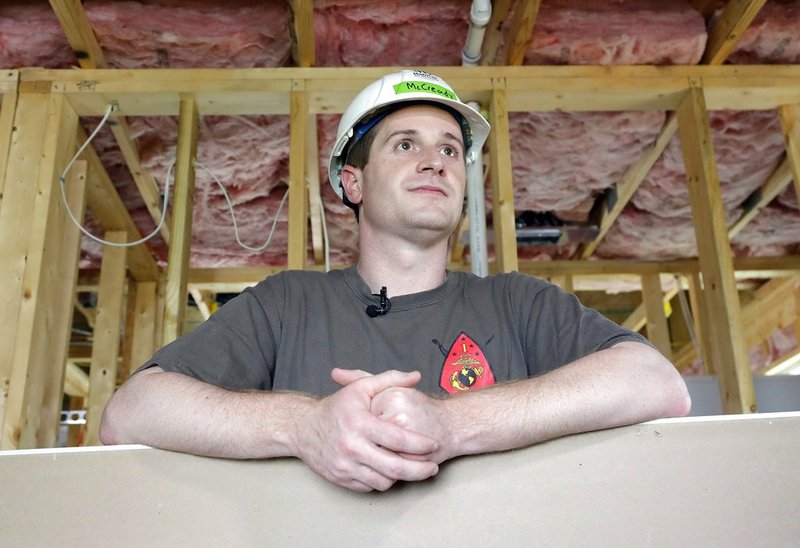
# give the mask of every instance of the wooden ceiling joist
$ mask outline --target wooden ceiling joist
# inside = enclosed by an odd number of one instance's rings
[[[293,40],[292,51],[293,60],[298,67],[311,67],[315,65],[315,32],[312,0],[291,0],[290,5],[292,13],[292,36]]]
[[[525,52],[531,39],[533,28],[540,8],[541,0],[518,0],[515,7],[507,41],[508,49],[506,61],[506,65],[511,66],[519,66],[523,64]]]
[[[743,212],[739,219],[728,230],[729,239],[733,239],[748,224],[789,185],[792,180],[791,168],[790,170],[788,159],[784,159],[773,172],[769,177],[766,182],[749,196],[742,205]]]
[[[706,48],[701,63],[709,65],[715,65],[722,64],[733,51],[740,38],[764,5],[767,0],[729,0],[719,17],[709,27]]]
[[[794,183],[795,192],[798,203],[800,203],[800,104],[782,105],[779,110],[786,149],[786,156],[790,169]]]
[[[84,69],[106,69],[107,65],[102,51],[80,0],[50,0],[51,5],[60,22],[62,29],[74,51],[80,65]],[[147,208],[157,227],[162,217],[160,192],[154,179],[141,164],[138,148],[124,117],[113,115],[109,122],[109,126],[116,140],[128,168]],[[159,235],[169,246],[170,232],[170,221],[168,213]]]
[[[81,67],[85,69],[98,68],[105,68],[107,65],[101,48],[91,27],[90,22],[83,7],[81,0],[50,0],[50,4],[58,19],[63,31],[69,42]]]
[[[502,28],[510,10],[511,4],[511,0],[494,0],[492,3],[492,13],[491,18],[485,33],[480,64],[485,66],[495,64],[496,59],[499,46],[502,36]]]

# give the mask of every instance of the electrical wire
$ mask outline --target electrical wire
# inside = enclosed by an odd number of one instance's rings
[[[119,247],[131,247],[146,242],[156,235],[163,228],[168,208],[170,181],[175,163],[174,158],[167,167],[165,178],[163,207],[160,220],[155,229],[148,235],[135,241],[122,243],[107,241],[92,234],[84,227],[71,210],[67,199],[65,187],[66,177],[77,159],[89,145],[106,123],[112,112],[118,108],[116,104],[112,103],[107,108],[103,117],[98,125],[67,164],[59,178],[62,199],[69,218],[82,233],[91,239],[101,244]],[[227,203],[231,217],[236,241],[244,249],[254,253],[259,253],[265,250],[271,242],[279,217],[289,192],[288,187],[276,211],[269,234],[265,243],[257,248],[252,247],[242,242],[239,235],[239,231],[232,202],[223,184],[212,170],[196,161],[194,165],[206,171],[218,185]],[[326,270],[329,270],[329,260],[327,248],[327,229],[323,210],[322,214],[326,253]]]
[[[286,190],[277,210],[267,239],[265,243],[257,248],[254,248],[242,242],[239,235],[238,225],[236,220],[232,202],[224,186],[214,172],[199,162],[195,162],[195,166],[199,167],[208,173],[218,185],[224,196],[229,209],[233,225],[235,238],[238,244],[243,248],[254,253],[259,253],[265,250],[271,241],[277,224],[278,219],[289,193],[289,189]]]
[[[678,289],[679,301],[683,316],[689,332],[690,337],[695,348],[700,349],[697,338],[693,320],[689,311],[689,306],[686,299],[685,292],[682,287],[682,283],[680,277],[676,275],[675,279]]]
[[[325,271],[328,272],[330,271],[330,250],[328,233],[325,212],[323,203],[320,200],[319,204],[321,215],[321,219],[323,239],[324,254],[325,264]]]
[[[95,241],[102,244],[118,247],[131,247],[146,242],[157,234],[163,226],[165,220],[169,196],[169,181],[174,161],[168,167],[165,180],[164,203],[160,221],[154,230],[148,235],[136,241],[123,243],[107,241],[92,234],[87,230],[75,216],[70,207],[66,196],[65,185],[66,176],[74,163],[100,131],[107,121],[112,111],[116,109],[116,105],[112,103],[108,106],[104,115],[99,124],[72,158],[66,165],[64,170],[59,178],[61,195],[68,216],[78,229],[86,236]]]

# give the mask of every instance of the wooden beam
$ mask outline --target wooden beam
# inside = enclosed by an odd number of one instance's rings
[[[47,340],[32,358],[32,365],[38,361],[42,362],[44,392],[41,405],[41,418],[35,431],[37,447],[54,447],[59,433],[60,415],[63,404],[65,366],[69,348],[73,318],[73,303],[80,252],[81,234],[68,217],[65,209],[60,203],[56,210],[53,225],[55,229],[48,237],[45,247],[47,270],[47,282],[41,291],[40,298],[45,304],[43,325],[48,328]],[[84,218],[87,163],[78,159],[67,177],[65,193],[70,209],[79,221]],[[26,439],[24,430],[21,439]],[[51,248],[48,256],[47,248]],[[40,345],[44,337],[40,337]]]
[[[66,338],[71,320],[72,298],[77,270],[77,230],[66,218],[59,187],[59,175],[75,148],[74,139],[78,116],[61,95],[25,94],[19,96],[10,150],[3,206],[0,210],[0,232],[15,236],[0,239],[0,335],[0,416],[2,423],[1,449],[38,447],[41,430],[50,418],[44,415],[54,382],[60,395],[67,352]],[[82,202],[82,186],[77,178],[85,166],[80,164],[70,182],[76,183],[69,194],[73,201]]]
[[[675,110],[685,91],[687,78],[703,78],[709,109],[769,109],[800,102],[800,65],[741,66],[602,66],[426,67],[448,81],[465,101],[489,102],[493,78],[505,79],[509,111],[576,111]],[[386,67],[350,67],[343,73],[339,67],[315,68],[83,70],[20,69],[20,85],[39,86],[65,94],[81,116],[102,116],[110,103],[116,102],[124,115],[177,115],[181,94],[192,94],[196,99],[202,115],[265,114],[289,114],[292,81],[305,80],[310,113],[342,113],[359,89],[386,74]]]
[[[753,300],[742,307],[742,317],[745,345],[749,348],[756,346],[771,337],[774,329],[788,326],[799,317],[795,298],[800,276],[793,276],[768,281],[756,290]],[[685,369],[697,356],[696,348],[683,348],[676,353],[681,356],[676,364],[679,369]],[[708,374],[714,374],[713,369],[706,368],[704,372]]]
[[[492,3],[492,13],[491,18],[485,33],[480,64],[484,66],[488,66],[495,65],[498,50],[502,36],[502,31],[504,23],[509,13],[511,5],[511,0],[494,0]]]
[[[16,108],[18,94],[14,91],[7,91],[1,96],[2,102],[0,105],[0,207],[2,207],[2,201],[6,172],[6,168],[8,164],[8,156],[14,131],[14,123]]]
[[[709,328],[708,323],[708,308],[705,302],[701,279],[698,271],[688,275],[688,281],[690,305],[692,312],[693,323],[695,336],[695,352],[701,356],[703,374],[710,375],[714,374],[711,347],[713,343],[708,337]]]
[[[77,312],[78,312],[83,316],[90,328],[94,328],[95,321],[96,317],[96,312],[94,308],[89,308],[84,306],[79,302],[76,294],[73,299],[73,304]]]
[[[587,259],[592,255],[634,195],[654,164],[659,159],[677,130],[677,121],[674,113],[669,113],[666,121],[655,141],[643,156],[629,168],[612,190],[611,197],[600,197],[601,203],[599,229],[598,235],[590,243],[580,246],[577,256],[583,259]]]
[[[555,276],[550,279],[551,282],[557,285],[566,292],[573,293],[575,292],[574,281],[574,277],[571,275],[561,275],[559,276]]]
[[[301,67],[311,67],[315,65],[315,40],[314,13],[312,0],[291,0],[290,3],[293,23],[291,28],[292,32],[292,56],[296,66]]]
[[[643,302],[645,306],[647,322],[647,330],[648,338],[656,347],[668,360],[672,361],[672,354],[669,329],[667,323],[667,318],[665,314],[665,308],[664,297],[659,276],[655,274],[642,275],[642,286]]]
[[[513,187],[513,175],[511,157],[508,113],[505,88],[505,80],[496,78],[493,82],[493,90],[490,106],[490,114],[492,130],[489,136],[489,146],[491,155],[492,213],[495,239],[494,244],[498,272],[518,271],[518,265]]]
[[[757,409],[747,350],[744,343],[740,305],[736,288],[731,251],[727,233],[726,219],[721,197],[708,117],[702,89],[695,81],[692,85],[678,110],[678,122],[693,216],[699,259],[705,290],[705,302],[709,309],[709,339],[714,341],[713,352],[714,369],[719,377],[723,408],[726,413],[754,413]]]
[[[644,302],[636,308],[620,325],[626,328],[636,332],[640,331],[647,323],[647,310]],[[677,294],[678,288],[674,287],[664,292],[663,299],[663,307],[668,306],[669,301]]]
[[[518,66],[523,64],[525,52],[530,41],[535,21],[537,17],[541,2],[541,0],[517,0],[508,37],[506,41],[508,48],[506,60],[506,64],[510,66]]]
[[[791,175],[794,182],[795,194],[800,205],[800,104],[784,105],[779,108],[779,112],[783,131],[786,149],[786,158],[790,167]]]
[[[463,241],[466,234],[469,229],[469,216],[466,211],[462,214],[456,229],[451,237],[450,246],[450,262],[455,263],[459,263],[463,262],[465,248],[466,246]]]
[[[291,269],[305,269],[307,261],[308,192],[305,173],[306,169],[308,116],[308,98],[302,81],[293,82],[293,90],[291,94],[289,184],[290,191],[288,200],[289,204],[288,249],[287,266]]]
[[[706,47],[701,63],[712,65],[722,64],[734,49],[739,40],[767,0],[730,0],[726,5],[721,14],[712,24],[709,29]]]
[[[306,136],[307,140],[305,157],[306,161],[305,170],[308,189],[308,197],[309,217],[313,255],[315,264],[325,264],[323,221],[324,214],[321,187],[319,163],[318,128],[316,115],[309,115]],[[328,184],[326,178],[322,184]]]
[[[121,327],[123,311],[126,274],[126,247],[104,245],[101,271],[100,288],[98,293],[97,322],[94,334],[89,380],[90,384],[88,401],[85,445],[99,445],[99,426],[102,413],[116,386],[120,346]],[[123,243],[127,241],[127,233],[123,231],[105,233],[105,239],[110,242]]]
[[[105,59],[85,11],[80,0],[50,0],[50,4],[58,19],[63,31],[71,46],[81,67],[85,69],[106,68]]]
[[[731,240],[740,233],[742,229],[746,226],[789,185],[792,180],[792,175],[788,158],[783,160],[768,178],[766,182],[752,193],[742,204],[743,212],[737,221],[732,224],[728,231],[728,238]]]
[[[189,286],[189,292],[203,319],[208,320],[212,312],[211,309],[211,304],[212,298],[211,292],[193,287]]]
[[[156,319],[159,315],[157,306],[158,286],[157,282],[130,282],[135,285],[136,297],[133,313],[133,331],[131,337],[131,355],[130,359],[131,369],[125,373],[123,381],[148,359],[152,356],[156,349],[157,324]]]
[[[195,163],[197,147],[199,116],[196,101],[191,97],[187,96],[182,99],[175,170],[175,198],[173,208],[173,242],[169,250],[167,272],[163,333],[162,342],[166,344],[178,338],[182,332],[185,315],[187,296],[187,278],[190,256],[191,228],[195,182]]]
[[[80,367],[70,360],[66,364],[64,387],[64,394],[73,397],[79,397],[83,398],[88,396],[89,390],[89,375]]]
[[[15,449],[19,446],[26,406],[32,390],[41,392],[42,371],[36,367],[31,369],[31,354],[35,352],[38,344],[46,344],[39,337],[47,331],[37,332],[45,308],[39,305],[45,290],[41,277],[45,264],[42,256],[46,251],[43,247],[54,229],[49,223],[58,203],[57,176],[74,144],[64,133],[77,126],[77,117],[61,96],[25,92],[19,95],[9,149],[2,208],[0,208],[0,233],[14,236],[0,238],[0,317],[0,436],[0,449]],[[32,401],[35,422],[41,409],[41,401]],[[35,441],[25,440],[31,446],[35,446]]]

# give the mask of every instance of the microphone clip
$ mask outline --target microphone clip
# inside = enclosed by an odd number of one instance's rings
[[[387,295],[387,288],[383,285],[380,291],[379,298],[379,307],[373,304],[367,305],[365,312],[371,318],[377,317],[379,315],[385,315],[391,309],[391,302]]]

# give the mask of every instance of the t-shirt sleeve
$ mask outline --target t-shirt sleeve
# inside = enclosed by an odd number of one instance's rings
[[[523,327],[526,333],[526,356],[528,356],[528,368],[531,375],[539,374],[569,363],[598,351],[609,348],[623,341],[633,341],[652,346],[650,342],[639,334],[622,327],[605,317],[595,310],[583,306],[575,295],[565,292],[555,285],[523,275],[517,275],[516,283],[522,283],[527,286],[525,290],[530,297],[523,302],[529,303],[530,308],[525,315],[527,322]],[[529,278],[524,281],[518,278]]]
[[[283,294],[280,276],[275,276],[262,282],[254,288],[249,288],[223,305],[207,320],[188,333],[160,349],[139,370],[156,365],[167,371],[178,372],[208,383],[234,390],[253,389],[271,389],[273,380],[277,338],[280,330],[280,311],[282,307]]]

